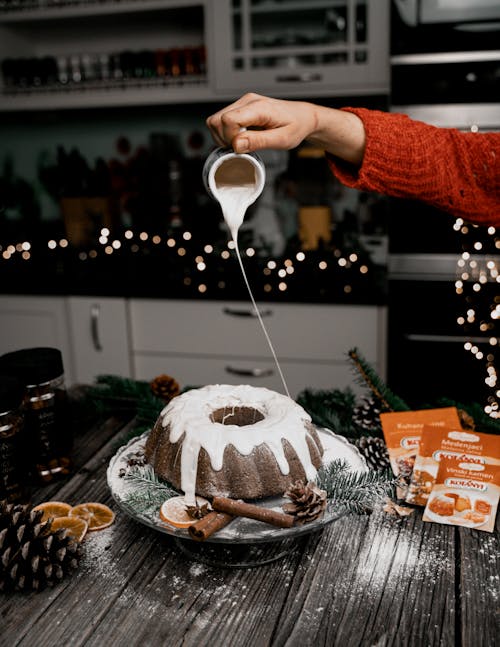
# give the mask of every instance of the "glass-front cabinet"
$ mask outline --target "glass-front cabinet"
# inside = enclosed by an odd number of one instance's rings
[[[306,2],[295,0],[220,0],[217,4],[214,46],[217,91],[223,92],[238,92],[252,90],[297,96],[305,93],[311,95],[370,94],[387,93],[389,86],[388,56],[389,0],[310,0]]]

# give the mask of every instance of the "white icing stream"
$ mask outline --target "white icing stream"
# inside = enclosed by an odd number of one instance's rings
[[[252,176],[243,178],[236,172],[233,179],[229,168],[221,180],[216,179],[217,192],[215,196],[221,205],[223,216],[235,245],[235,250],[245,283],[252,303],[272,355],[286,394],[290,397],[289,390],[276,354],[275,350],[256,303],[242,261],[238,243],[238,231],[243,222],[247,208],[258,198],[258,189],[255,179],[255,170],[251,168]],[[237,161],[233,158],[223,166],[231,167],[231,162]],[[254,177],[253,182],[248,180]],[[250,167],[250,163],[245,164]]]

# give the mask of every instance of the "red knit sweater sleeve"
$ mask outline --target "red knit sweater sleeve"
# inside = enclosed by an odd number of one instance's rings
[[[421,200],[453,215],[477,224],[500,226],[500,133],[471,133],[449,128],[440,128],[414,120],[403,114],[389,113],[361,108],[342,108],[359,116],[364,124],[366,135],[366,148],[361,168],[356,168],[329,154],[327,158],[332,171],[344,185],[365,191],[372,191],[387,195]]]

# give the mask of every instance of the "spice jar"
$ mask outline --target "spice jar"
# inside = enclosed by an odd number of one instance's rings
[[[24,443],[24,420],[21,410],[24,391],[24,385],[15,378],[10,376],[0,375],[0,500],[5,499],[10,502],[23,502],[26,498],[26,486],[28,473]]]
[[[66,476],[72,472],[72,462],[70,456],[72,444],[72,436],[68,418],[68,402],[64,379],[62,353],[56,348],[40,347],[20,350],[0,356],[0,371],[13,375],[22,381],[25,390],[23,404],[27,443],[32,472],[36,479],[43,482],[49,482],[57,478]]]

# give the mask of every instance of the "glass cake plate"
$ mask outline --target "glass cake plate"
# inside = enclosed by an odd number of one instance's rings
[[[177,528],[162,521],[159,516],[159,505],[146,510],[143,504],[137,505],[137,492],[140,486],[126,477],[127,471],[131,469],[131,457],[143,454],[145,442],[149,431],[131,440],[117,451],[110,461],[107,472],[107,481],[113,497],[122,511],[135,520],[158,531],[174,537],[180,541],[179,545],[184,552],[191,552],[190,544],[196,553],[195,558],[200,559],[200,546],[207,544],[213,546],[217,544],[225,546],[266,544],[277,542],[288,552],[287,543],[291,546],[293,540],[320,530],[344,515],[344,511],[327,508],[321,518],[308,523],[287,528],[279,528],[260,521],[239,517],[235,518],[232,522],[202,542],[193,539],[185,528]],[[323,465],[328,464],[336,459],[343,458],[353,471],[368,471],[366,463],[356,447],[351,444],[344,438],[325,428],[316,427],[324,448]],[[260,506],[281,510],[281,505],[290,500],[283,497],[274,497],[252,502]],[[284,554],[281,549],[273,552],[273,556],[261,563],[272,561]],[[229,566],[228,557],[223,556],[223,566]]]

